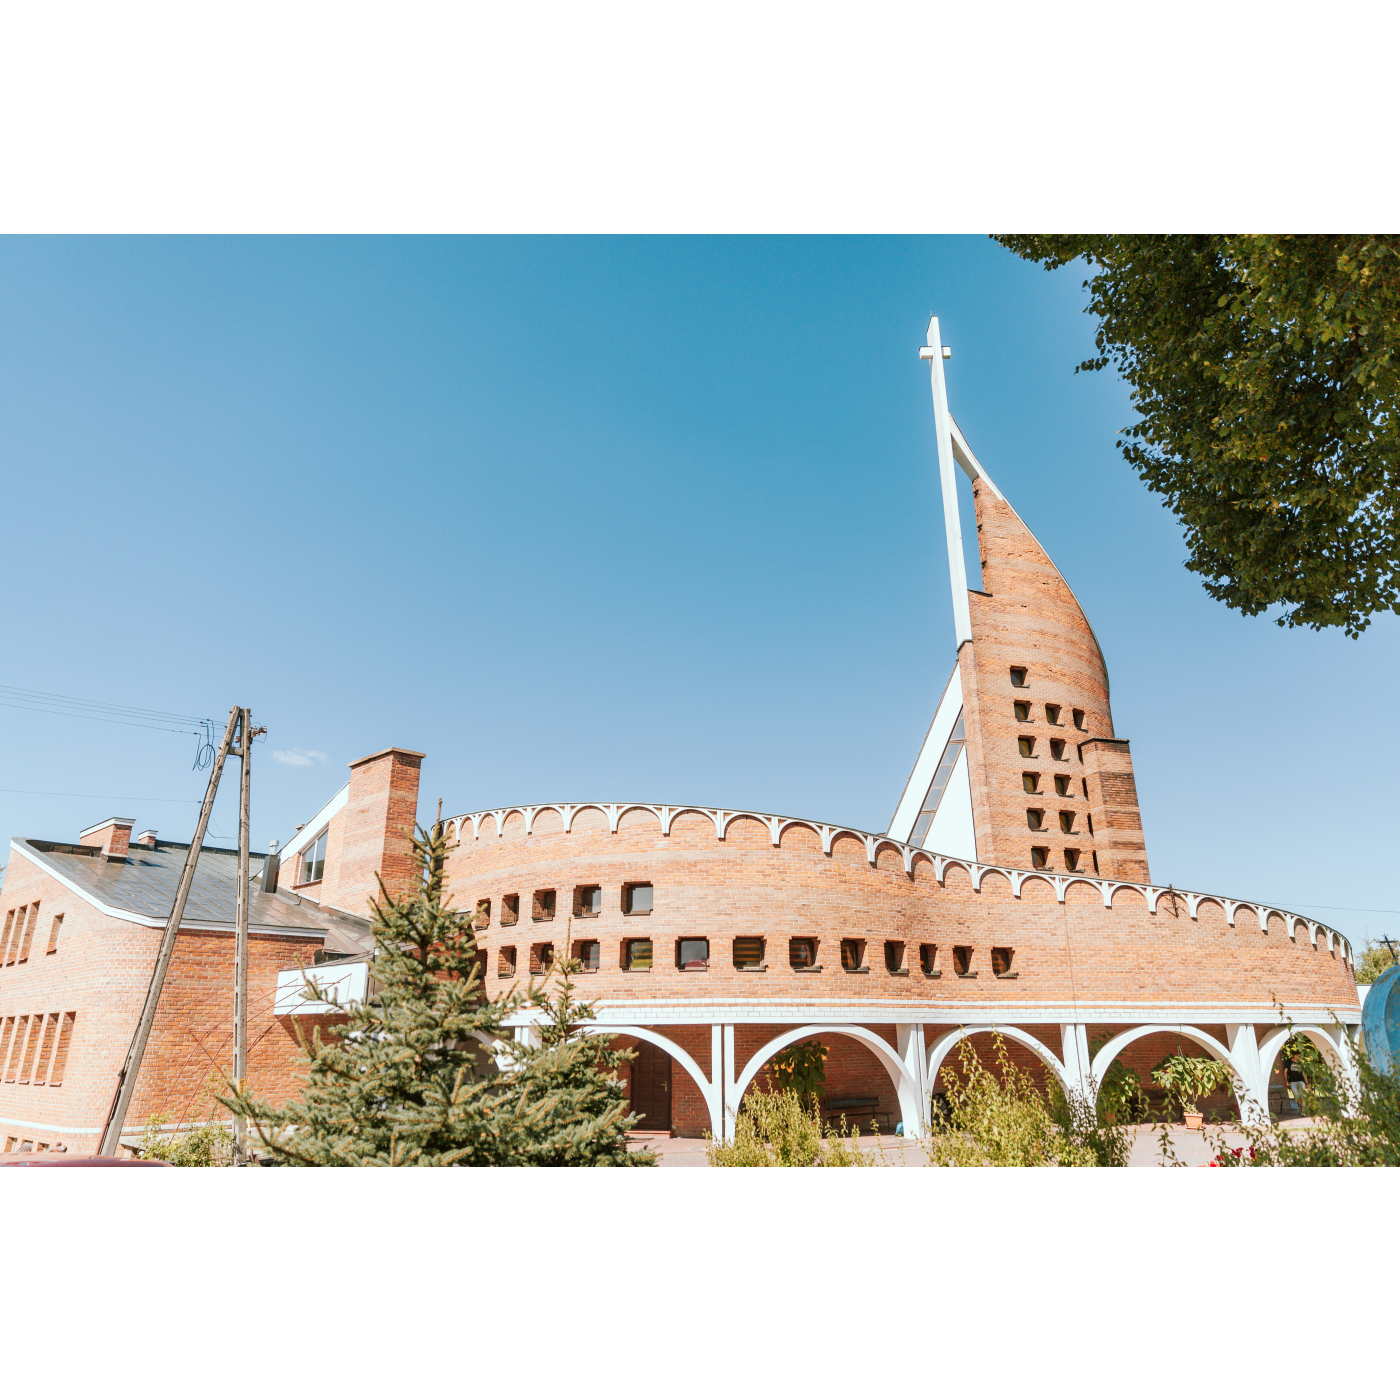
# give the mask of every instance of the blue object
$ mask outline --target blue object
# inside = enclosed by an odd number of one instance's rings
[[[904,1136],[904,1125],[902,1121],[896,1125],[895,1132],[895,1136]]]
[[[1400,1053],[1400,967],[1392,967],[1378,978],[1367,993],[1362,1012],[1362,1030],[1366,1052],[1371,1061],[1380,1072],[1388,1074]]]

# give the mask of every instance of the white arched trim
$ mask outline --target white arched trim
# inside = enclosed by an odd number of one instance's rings
[[[1243,1113],[1244,1107],[1241,1097],[1241,1086],[1248,1090],[1249,1078],[1229,1050],[1211,1035],[1194,1027],[1183,1025],[1142,1025],[1124,1032],[1107,1042],[1094,1057],[1091,1074],[1095,1086],[1101,1085],[1105,1074],[1115,1058],[1129,1045],[1137,1040],[1153,1034],[1173,1034],[1187,1040],[1206,1050],[1212,1057],[1228,1065],[1235,1076],[1232,1088]]]
[[[583,1034],[604,1037],[628,1036],[649,1042],[661,1049],[682,1066],[699,1088],[710,1112],[712,1133],[718,1138],[722,1132],[722,1116],[718,1109],[718,1095],[719,1066],[715,1066],[716,1073],[714,1083],[704,1075],[695,1059],[679,1045],[654,1031],[641,1026],[601,1024],[595,1022],[579,1027]]]
[[[1330,1034],[1320,1026],[1310,1024],[1278,1027],[1268,1032],[1260,1042],[1259,1049],[1263,1081],[1266,1085],[1271,1075],[1275,1060],[1288,1039],[1295,1033],[1307,1036],[1311,1043],[1323,1053],[1335,1068],[1344,1071],[1349,1068],[1344,1053]]]
[[[736,1113],[744,1094],[761,1068],[780,1051],[797,1042],[814,1037],[840,1035],[855,1039],[873,1051],[896,1087],[906,1132],[921,1128],[926,1115],[919,1086],[893,1046],[868,1028],[856,1025],[809,1025],[791,1029],[775,1037],[753,1056],[736,1080],[731,1101],[731,1113]],[[732,1124],[725,1125],[732,1137]]]
[[[1023,1045],[1032,1050],[1055,1075],[1068,1093],[1074,1090],[1063,1063],[1049,1048],[1026,1032],[1016,1027],[984,1024],[956,1027],[939,1036],[930,1047],[926,1082],[931,1093],[942,1065],[951,1049],[962,1040],[976,1034],[993,1033]]]

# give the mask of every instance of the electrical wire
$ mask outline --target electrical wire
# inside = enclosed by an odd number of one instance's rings
[[[173,799],[142,797],[132,797],[128,795],[94,794],[67,793],[38,790],[8,789],[0,788],[0,793],[9,793],[27,795],[41,795],[74,798],[86,798],[136,803],[137,802],[186,803],[199,805],[201,798]]]
[[[98,701],[0,684],[0,703],[7,703],[16,708],[29,708],[52,713],[67,713],[75,717],[106,718],[111,722],[146,723],[155,722],[153,727],[179,726],[183,732],[189,732],[191,727],[204,724],[207,717],[179,712],[169,712],[112,702]]]

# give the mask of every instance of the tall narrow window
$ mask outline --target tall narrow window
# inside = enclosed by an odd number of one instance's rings
[[[1057,739],[1051,741],[1050,745],[1052,758],[1057,761],[1063,761],[1065,755],[1066,741]]]
[[[1061,706],[1048,704],[1045,707],[1045,712],[1047,723],[1054,725],[1060,724]]]
[[[1060,830],[1064,833],[1073,833],[1075,828],[1075,813],[1072,811],[1059,811],[1059,820]]]
[[[13,1015],[0,1020],[0,1077],[4,1077],[8,1064],[9,1053],[14,1034],[16,1019]]]
[[[18,960],[21,964],[28,961],[40,907],[39,901],[30,906],[29,916],[26,922],[24,938],[20,950]]]
[[[1042,829],[1043,823],[1044,813],[1042,809],[1027,809],[1027,822],[1029,829],[1037,831]]]
[[[472,921],[474,930],[481,931],[489,927],[491,920],[491,901],[488,897],[477,901],[475,913]]]
[[[299,884],[307,884],[323,880],[328,832],[326,828],[303,851],[298,881]]]
[[[892,974],[896,974],[904,971],[904,961],[907,947],[903,941],[885,940],[885,961],[886,971]]]
[[[15,919],[16,912],[13,908],[7,912],[3,932],[0,936],[0,965],[4,965],[7,960],[8,948]]]
[[[502,946],[498,951],[498,977],[514,977],[516,969],[516,948],[512,946]]]
[[[865,944],[864,940],[850,939],[841,939],[841,959],[843,970],[850,972],[864,971],[864,958]]]
[[[15,963],[18,956],[18,951],[23,938],[23,931],[27,917],[28,905],[19,908],[15,913],[15,922],[12,936],[5,953],[5,965],[11,965]]]
[[[973,977],[977,975],[971,966],[973,950],[970,946],[955,946],[953,951],[955,971],[959,977]]]
[[[1081,783],[1083,795],[1087,801],[1088,795],[1087,789],[1087,778],[1081,779]]]
[[[64,914],[60,913],[54,916],[51,927],[46,954],[55,954],[58,950]]]
[[[48,1082],[50,1087],[58,1087],[62,1084],[68,1058],[77,1013],[70,1011],[63,1014],[61,1027],[53,1063],[49,1071]]]
[[[37,1085],[44,1085],[47,1081],[47,1073],[58,1031],[59,1013],[50,1013],[44,1018],[42,1038],[35,1065],[32,1082]]]
[[[920,946],[920,963],[921,969],[925,976],[932,977],[938,975],[936,966],[937,952],[937,945],[923,942]]]
[[[502,927],[513,925],[518,922],[519,914],[520,896],[516,894],[507,894],[502,897],[501,913],[499,922]]]
[[[1016,701],[1014,704],[1014,712],[1016,720],[1020,722],[1027,722],[1030,718],[1030,706],[1029,702]]]
[[[927,835],[966,742],[966,736],[963,713],[960,711],[925,797],[909,838],[909,845],[922,845]]]
[[[28,1023],[28,1034],[19,1068],[18,1083],[28,1083],[32,1075],[34,1062],[43,1030],[43,1016],[32,1015],[26,1019]]]
[[[581,971],[589,973],[597,973],[600,966],[600,943],[596,940],[582,940],[575,943],[574,950],[574,956],[580,964]]]
[[[555,914],[556,898],[556,891],[553,889],[535,890],[533,897],[532,912],[532,918],[535,922],[552,920]]]
[[[1034,736],[1020,736],[1018,739],[1019,752],[1022,757],[1029,757],[1034,756],[1036,742]],[[1052,743],[1052,753],[1053,751],[1053,741]]]
[[[1054,779],[1055,789],[1056,794],[1063,797],[1070,795],[1070,788],[1071,778],[1066,775],[1056,775]]]
[[[1026,792],[1034,794],[1039,792],[1039,773],[1024,772],[1023,775],[1023,787]]]
[[[1081,730],[1085,728],[1084,722],[1085,712],[1081,709],[1074,709],[1072,712],[1074,727]]]

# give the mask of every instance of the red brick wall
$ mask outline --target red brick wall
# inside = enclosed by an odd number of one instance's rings
[[[361,917],[371,917],[371,901],[379,896],[378,876],[390,892],[398,895],[413,887],[415,880],[411,846],[417,808],[421,753],[391,748],[351,764],[350,788],[346,805],[331,823],[325,877],[319,891],[310,886],[301,891],[322,902]]]

